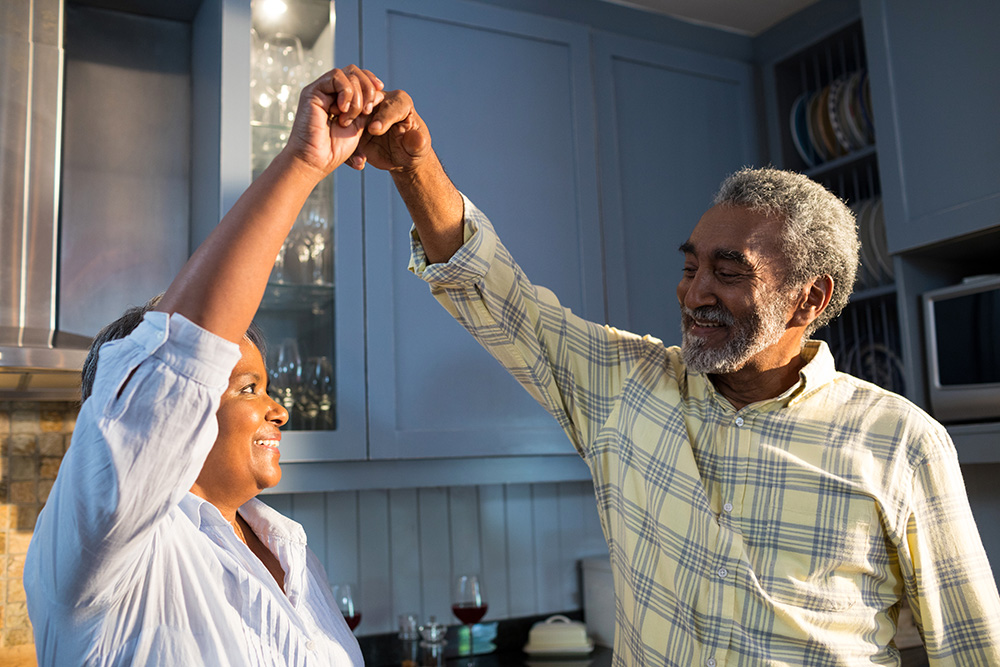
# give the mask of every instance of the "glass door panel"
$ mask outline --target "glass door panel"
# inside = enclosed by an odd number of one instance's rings
[[[290,416],[286,430],[333,430],[337,427],[336,408],[334,319],[335,305],[333,228],[334,201],[333,178],[326,178],[310,195],[277,257],[257,319],[268,341],[267,357],[271,394],[287,408]],[[332,67],[334,48],[333,4],[327,0],[253,0],[251,7],[251,30],[250,79],[252,176],[256,178],[284,146],[290,133],[301,88]]]

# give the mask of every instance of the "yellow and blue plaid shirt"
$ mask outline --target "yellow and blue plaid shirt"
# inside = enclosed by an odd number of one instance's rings
[[[899,654],[892,644],[901,599],[908,596],[932,664],[1000,666],[1000,598],[969,506],[954,446],[943,427],[903,398],[838,371],[824,342],[808,342],[799,383],[780,396],[735,410],[702,374],[687,373],[678,348],[580,319],[561,306],[551,291],[530,284],[499,240],[485,216],[465,200],[466,243],[448,263],[428,266],[415,232],[411,269],[431,284],[433,294],[559,422],[591,469],[604,534],[609,544],[616,596],[615,665],[662,667],[666,665],[899,665]]]

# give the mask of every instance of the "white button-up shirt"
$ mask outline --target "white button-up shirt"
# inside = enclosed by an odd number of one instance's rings
[[[240,541],[216,507],[189,492],[218,434],[216,411],[240,352],[237,346],[203,330],[181,316],[151,312],[129,337],[103,345],[92,395],[81,408],[71,443],[48,501],[38,519],[25,564],[24,581],[40,666],[98,665],[229,666],[362,666],[360,647],[334,603],[322,565],[307,546],[302,527],[253,498],[239,512],[277,558],[285,573],[284,593],[260,560]]]

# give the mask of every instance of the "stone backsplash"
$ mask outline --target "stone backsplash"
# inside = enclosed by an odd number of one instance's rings
[[[69,445],[79,406],[74,402],[15,402],[0,402],[0,650],[33,644],[32,631],[28,617],[22,578],[25,558],[36,519],[51,490],[62,458]]]

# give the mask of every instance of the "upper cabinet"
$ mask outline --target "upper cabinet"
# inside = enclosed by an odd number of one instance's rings
[[[595,86],[600,93],[597,100],[601,206],[609,324],[641,334],[650,334],[672,345],[680,342],[680,313],[675,291],[684,264],[679,248],[711,203],[712,196],[727,175],[745,165],[759,162],[752,66],[746,62],[619,35],[598,32],[594,38]]]
[[[341,169],[321,183],[307,201],[277,259],[256,319],[268,341],[269,391],[290,412],[282,443],[282,462],[364,459],[366,455],[364,371],[363,274],[361,255],[361,178],[349,169]],[[280,2],[233,0],[204,0],[193,23],[193,103],[196,118],[193,146],[192,248],[202,241],[239,196],[287,142],[301,88],[335,65],[358,61],[356,16],[350,3],[325,0],[287,0]]]
[[[493,222],[499,234],[533,281],[552,288],[569,308],[585,317],[602,320],[604,312],[594,136],[594,95],[590,72],[588,30],[578,25],[458,0],[425,1],[379,0],[364,3],[364,64],[392,87],[406,89],[430,129],[436,151],[453,181]],[[372,459],[557,454],[573,454],[573,449],[557,423],[434,301],[426,284],[408,272],[410,217],[387,174],[365,169],[366,268],[370,455]]]
[[[1000,43],[995,34],[1000,21],[1000,2],[914,3],[903,0],[862,0],[861,5],[871,66],[872,89],[887,219],[889,248],[893,253],[912,249],[1000,226],[1000,181],[997,177],[1000,158],[1000,130],[996,122],[996,111],[1000,106],[1000,91],[995,70],[1000,59]]]

